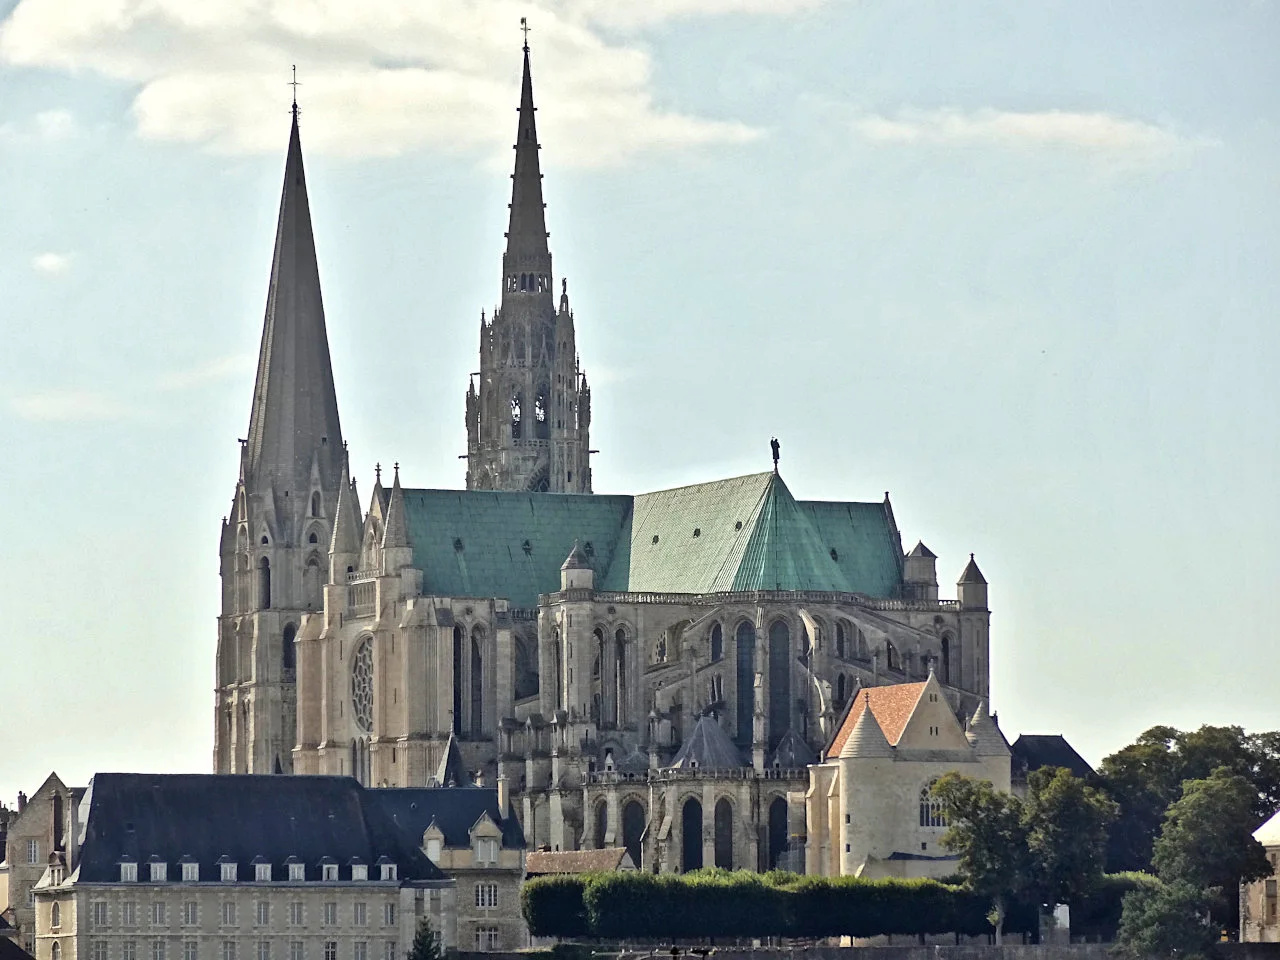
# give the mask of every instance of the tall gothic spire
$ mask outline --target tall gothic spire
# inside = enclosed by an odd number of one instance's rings
[[[319,453],[323,465],[337,465],[341,456],[342,438],[329,352],[299,134],[298,109],[294,106],[245,459],[246,478],[255,483],[273,476],[292,481],[307,477],[314,457]]]
[[[549,278],[551,273],[539,159],[540,146],[537,137],[531,78],[529,47],[526,43],[523,49],[523,76],[517,138],[515,145],[515,160],[506,254],[504,258],[505,274],[510,275],[522,270]]]

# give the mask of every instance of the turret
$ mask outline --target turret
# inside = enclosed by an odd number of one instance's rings
[[[594,590],[594,571],[590,566],[577,540],[575,540],[572,550],[562,565],[561,570],[561,590]]]
[[[393,574],[412,564],[413,556],[412,548],[408,533],[406,509],[403,491],[400,483],[398,462],[394,466],[394,476],[393,485],[389,496],[382,542],[382,561],[384,574]]]
[[[936,573],[936,556],[921,540],[906,556],[904,564],[904,592],[907,599],[930,600],[936,601],[938,597],[938,585]]]
[[[988,602],[987,582],[977,565],[971,552],[970,559],[957,583],[957,599],[961,610],[967,610],[986,611]]]

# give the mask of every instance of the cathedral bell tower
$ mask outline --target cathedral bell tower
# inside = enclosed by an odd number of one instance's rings
[[[564,280],[556,303],[545,218],[528,46],[526,41],[507,243],[503,259],[501,304],[487,321],[481,314],[479,384],[473,378],[465,398],[468,445],[467,489],[483,490],[530,490],[591,493],[589,453],[590,389],[578,365],[573,318]]]
[[[218,620],[214,771],[220,773],[290,773],[296,723],[294,639],[304,614],[321,609],[333,526],[345,460],[325,324],[295,103],[293,113],[249,430],[241,445],[240,472],[229,517],[223,521],[221,543],[222,613]]]

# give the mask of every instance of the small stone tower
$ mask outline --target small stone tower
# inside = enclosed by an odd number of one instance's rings
[[[304,613],[321,609],[336,511],[346,465],[326,331],[295,103],[249,428],[241,447],[240,473],[229,518],[223,520],[221,543],[222,612],[218,624],[214,769],[218,773],[290,773],[296,721],[295,638]]]
[[[528,49],[526,43],[506,251],[503,257],[501,305],[488,321],[481,315],[479,385],[473,378],[466,395],[468,450],[467,488],[475,490],[532,490],[591,493],[589,454],[590,390],[578,365],[573,317],[564,280],[557,306],[554,300],[552,261],[548,247]]]
[[[935,601],[938,599],[938,584],[936,574],[936,555],[920,540],[915,547],[906,555],[904,566],[904,596],[908,599]]]

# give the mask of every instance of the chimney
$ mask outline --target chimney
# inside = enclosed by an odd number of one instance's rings
[[[505,821],[510,815],[510,798],[509,781],[507,777],[500,775],[497,779],[497,800],[500,817]]]
[[[24,810],[28,801],[27,795],[20,791],[17,798],[17,811],[20,815]]]

